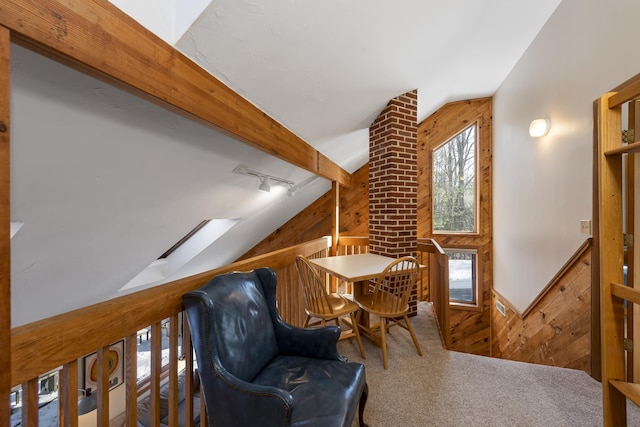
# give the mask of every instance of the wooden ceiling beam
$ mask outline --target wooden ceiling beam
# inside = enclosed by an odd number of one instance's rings
[[[0,24],[11,30],[11,40],[79,70],[151,101],[283,160],[344,186],[350,186],[351,178],[350,174],[177,50],[152,33],[106,0],[0,0]]]

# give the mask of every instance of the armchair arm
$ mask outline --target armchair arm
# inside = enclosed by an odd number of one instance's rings
[[[280,315],[277,309],[276,298],[276,289],[277,279],[274,271],[266,268],[255,269],[262,283],[264,292],[270,312],[274,327],[278,346],[281,352],[299,356],[346,361],[346,358],[338,353],[337,344],[340,334],[340,330],[339,326],[329,326],[322,328],[306,329],[296,327],[285,322]]]
[[[217,371],[218,381],[202,382],[200,387],[204,387],[204,396],[210,425],[232,426],[237,425],[283,426],[289,424],[294,405],[294,400],[289,392],[278,388],[250,383],[233,376],[221,366],[216,363]],[[207,386],[211,386],[211,391],[207,390]]]

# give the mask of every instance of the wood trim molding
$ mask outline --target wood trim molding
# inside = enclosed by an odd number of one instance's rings
[[[340,209],[340,187],[337,182],[334,181],[332,184],[331,194],[332,198],[331,221],[332,227],[331,233],[332,241],[331,254],[337,254],[340,229],[340,223],[339,219]]]
[[[11,40],[90,75],[139,96],[281,159],[347,187],[351,186],[351,175],[303,140],[178,51],[106,0],[83,1],[55,0],[0,0],[0,24],[11,30]]]
[[[11,314],[10,305],[11,285],[10,272],[11,266],[10,257],[11,253],[10,236],[10,139],[9,135],[10,125],[9,121],[10,103],[10,34],[6,28],[0,26],[0,237],[0,278],[0,328],[0,348],[4,349],[0,354],[0,402],[9,402],[11,363],[10,353],[6,351],[11,345]],[[9,425],[10,416],[9,405],[3,403],[0,407],[0,425]]]
[[[512,303],[495,289],[492,290],[495,295],[500,299],[502,303],[509,307],[519,318],[524,319],[532,310],[545,296],[564,276],[592,245],[592,238],[588,238],[583,243],[543,289],[524,311],[520,312]]]

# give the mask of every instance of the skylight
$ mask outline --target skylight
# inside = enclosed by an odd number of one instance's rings
[[[235,225],[239,222],[239,219],[213,219],[204,221],[199,224],[136,276],[118,291],[122,291],[149,284],[156,282],[160,282],[168,278],[179,270],[213,243]]]

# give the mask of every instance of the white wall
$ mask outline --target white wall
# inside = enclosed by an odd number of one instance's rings
[[[592,105],[594,100],[640,71],[640,57],[637,53],[637,22],[640,17],[640,3],[635,0],[564,0],[495,94],[494,109],[494,288],[520,311],[525,310],[588,236],[580,234],[579,220],[592,218]],[[550,134],[539,139],[528,137],[528,126],[531,120],[547,116],[552,122]]]

